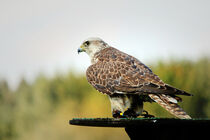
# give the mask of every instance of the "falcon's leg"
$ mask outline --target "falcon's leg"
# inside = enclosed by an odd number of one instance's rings
[[[109,97],[111,105],[112,115],[114,118],[121,118],[125,117],[123,115],[124,110],[128,107],[130,106],[129,101],[126,95],[114,94],[110,96]]]
[[[140,115],[138,114],[132,109],[128,108],[123,114],[124,117],[129,118],[136,118]]]
[[[143,102],[139,96],[140,95],[127,95],[128,98],[130,102],[130,106],[129,107],[123,114],[123,116],[127,117],[131,117],[135,118],[142,114],[143,110]]]
[[[110,96],[109,97],[111,104],[112,114],[114,118],[128,118],[132,117],[135,118],[142,114],[143,110],[143,102],[139,95],[125,95],[119,94],[115,94]]]

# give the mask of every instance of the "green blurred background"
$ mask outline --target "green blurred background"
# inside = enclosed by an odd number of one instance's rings
[[[100,94],[88,84],[84,74],[90,63],[89,57],[85,53],[78,55],[77,50],[83,41],[89,37],[99,37],[112,46],[137,58],[152,68],[153,72],[160,76],[163,81],[176,87],[187,91],[195,95],[192,97],[183,97],[184,102],[179,104],[193,117],[200,118],[210,118],[210,43],[210,0],[195,1],[197,0],[178,0],[174,1],[164,0],[75,0],[0,0],[0,140],[78,140],[103,140],[108,139],[113,140],[122,139],[120,140],[129,139],[123,129],[78,127],[69,125],[68,121],[73,118],[90,117],[111,117],[110,103],[106,95]],[[158,117],[173,117],[154,103],[145,103],[145,110]]]
[[[22,79],[18,87],[15,91],[10,89],[8,86],[7,81],[1,79],[0,86],[0,139],[5,140],[11,140],[15,139],[20,140],[43,140],[48,139],[55,140],[60,139],[65,140],[69,139],[76,140],[84,139],[88,140],[97,139],[103,140],[108,139],[129,139],[123,129],[117,128],[94,128],[71,126],[67,122],[74,117],[78,118],[81,117],[111,117],[110,105],[107,96],[99,93],[88,84],[85,75],[79,74],[73,70],[71,70],[66,74],[57,74],[53,78],[48,78],[44,75],[40,74],[33,83],[27,83],[26,80]],[[193,62],[188,60],[176,61],[172,60],[168,62],[159,61],[151,65],[153,72],[160,76],[161,79],[167,83],[193,94],[195,95],[191,97],[183,97],[183,103],[180,103],[181,107],[194,118],[210,118],[210,61],[208,58],[204,58]],[[173,117],[160,107],[154,103],[145,103],[145,109],[149,111],[149,113],[153,114],[158,117]]]

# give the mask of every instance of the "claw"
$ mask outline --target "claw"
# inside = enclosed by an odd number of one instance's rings
[[[123,114],[122,116],[123,113],[121,111],[117,110],[116,110],[112,112],[112,116],[115,118],[123,118]]]
[[[137,118],[138,116],[135,111],[134,111],[131,109],[127,109],[123,114],[124,117],[127,118]]]
[[[147,114],[141,114],[141,116],[143,116],[145,118],[152,118],[156,116],[150,114],[145,110],[142,111],[146,113]]]

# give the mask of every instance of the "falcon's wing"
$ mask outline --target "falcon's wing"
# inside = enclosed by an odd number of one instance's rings
[[[109,48],[101,51],[104,51],[99,53],[97,57],[98,61],[96,64],[91,65],[88,69],[86,73],[88,81],[92,85],[99,91],[103,93],[110,94],[118,93],[121,94],[125,94],[123,93],[130,94],[154,94],[187,95],[192,95],[181,90],[175,88],[164,83],[157,75],[153,74],[151,70],[137,59],[118,50],[113,48]]]

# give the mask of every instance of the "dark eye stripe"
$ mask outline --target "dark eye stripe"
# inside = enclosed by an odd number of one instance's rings
[[[87,46],[91,43],[88,41],[84,42],[85,45]]]

